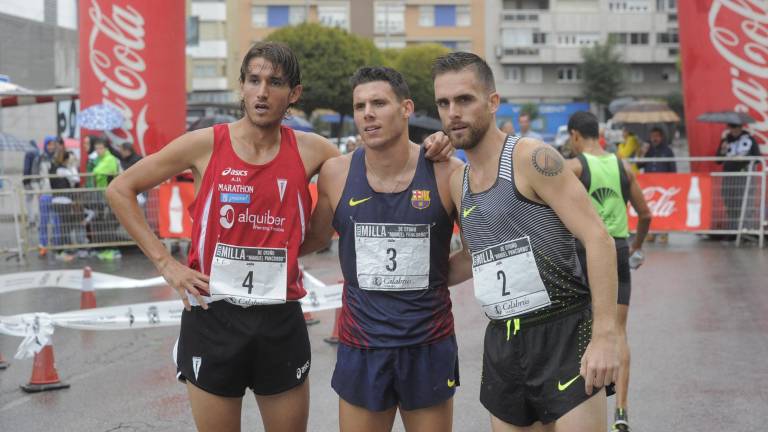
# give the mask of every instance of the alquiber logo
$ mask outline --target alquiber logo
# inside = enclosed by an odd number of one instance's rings
[[[226,229],[230,229],[234,226],[235,222],[243,224],[250,224],[253,230],[283,231],[286,219],[287,218],[283,217],[272,215],[271,210],[258,214],[251,213],[247,207],[243,213],[237,213],[233,206],[228,204],[222,206],[219,211],[220,216],[219,221],[221,226]]]

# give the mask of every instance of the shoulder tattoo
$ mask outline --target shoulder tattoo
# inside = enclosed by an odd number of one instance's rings
[[[554,149],[548,146],[541,146],[534,150],[532,154],[532,164],[537,171],[542,175],[550,177],[555,176],[561,173],[563,169],[563,160],[559,153]]]

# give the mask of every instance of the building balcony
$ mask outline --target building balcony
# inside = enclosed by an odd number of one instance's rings
[[[501,11],[499,19],[500,27],[539,27],[543,25],[542,21],[550,22],[549,13],[541,13],[544,11],[538,10],[510,10],[506,9]]]
[[[187,46],[186,51],[187,55],[193,58],[224,59],[227,59],[227,40],[200,40],[198,46]]]
[[[209,91],[224,90],[228,90],[226,77],[192,77],[192,91]]]
[[[198,16],[201,21],[226,21],[226,3],[222,2],[218,3],[212,2],[194,2],[189,6],[191,7],[190,14],[192,16]]]

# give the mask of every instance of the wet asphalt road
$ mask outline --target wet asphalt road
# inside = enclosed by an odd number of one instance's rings
[[[633,273],[633,292],[629,328],[633,360],[630,394],[630,418],[635,432],[686,431],[760,431],[768,418],[768,251],[749,246],[737,249],[732,244],[699,240],[696,236],[671,236],[669,246],[648,246],[646,266]],[[170,353],[178,331],[176,327],[145,330],[94,332],[57,329],[54,338],[56,364],[61,378],[72,385],[71,389],[28,396],[18,388],[30,378],[32,360],[12,360],[12,367],[0,373],[0,431],[185,431],[194,429],[184,387],[176,382]],[[454,431],[489,431],[488,415],[478,401],[483,333],[487,322],[474,300],[470,282],[452,289],[460,358],[461,384],[455,400]],[[332,332],[333,311],[316,313],[321,322],[309,328],[312,348],[310,431],[337,431],[337,397],[329,385],[335,359],[335,349],[321,340]],[[41,289],[7,294],[0,301],[0,315],[39,311],[57,312],[79,308],[79,292],[64,290]],[[174,298],[169,287],[123,291],[99,291],[96,298],[100,307]],[[139,278],[155,276],[154,268],[137,253],[128,251],[120,262],[104,263],[94,259],[87,261],[95,270]],[[335,256],[324,254],[304,260],[308,270],[327,283],[335,282],[340,274]],[[244,400],[243,431],[263,431],[254,399],[249,396]],[[28,271],[64,265],[34,258],[23,269],[11,263],[0,263],[0,272]],[[0,352],[11,358],[21,339],[0,335]],[[70,269],[83,266],[84,260],[67,265]],[[404,430],[398,419],[394,430]],[[609,399],[609,412],[613,409],[613,399]]]

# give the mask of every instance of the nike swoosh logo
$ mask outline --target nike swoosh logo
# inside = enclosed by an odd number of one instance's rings
[[[455,385],[455,380],[448,379],[447,382],[447,384],[449,388],[453,388]]]
[[[355,200],[354,198],[350,198],[349,201],[349,206],[352,207],[356,206],[365,202],[371,199],[373,197],[369,197],[359,200]]]
[[[469,208],[463,210],[463,217],[465,218],[469,216],[469,214],[473,212],[476,207],[476,205]]]
[[[560,392],[564,391],[579,378],[582,376],[580,375],[576,375],[576,376],[564,384],[560,383],[560,381],[558,381],[558,389]]]

